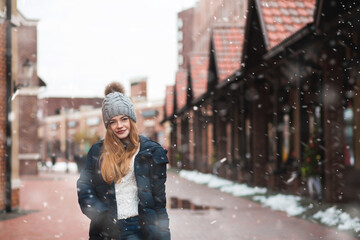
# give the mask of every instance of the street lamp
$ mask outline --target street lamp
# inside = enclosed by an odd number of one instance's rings
[[[25,87],[30,85],[30,81],[33,75],[34,67],[33,63],[27,58],[22,66],[23,66],[23,74],[24,80],[15,84],[14,88],[14,92],[22,87]]]

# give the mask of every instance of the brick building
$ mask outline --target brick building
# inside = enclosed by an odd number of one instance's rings
[[[147,79],[144,77],[137,77],[139,78],[135,78],[130,81],[131,89],[130,97],[134,103],[139,102],[146,101],[147,99]]]
[[[38,21],[26,19],[22,14],[19,14],[17,18],[19,22],[18,33],[18,61],[17,65],[18,73],[17,82],[15,86],[17,93],[18,103],[18,107],[19,125],[19,154],[20,174],[38,174],[37,164],[40,159],[39,149],[38,126],[38,95],[41,87],[47,86],[37,75],[37,27]]]
[[[192,51],[196,52],[207,53],[209,50],[210,39],[211,33],[213,27],[219,25],[238,25],[243,26],[245,23],[245,19],[247,8],[248,1],[244,0],[211,1],[199,0],[195,9],[194,20],[192,24],[193,41],[194,43]]]
[[[193,33],[193,24],[192,26],[193,21],[195,8],[190,8],[185,10],[178,13],[177,19],[178,19],[177,23],[178,33],[177,37],[178,45],[178,67],[179,69],[183,69],[187,68],[188,64],[188,56],[191,51],[192,51],[194,38]]]
[[[172,129],[171,136],[166,137],[172,139],[171,162],[176,163],[181,162],[183,168],[191,169],[196,164],[205,170],[210,171],[210,167],[215,160],[215,151],[211,142],[214,138],[214,125],[212,121],[209,121],[212,115],[213,100],[205,97],[212,91],[209,87],[221,80],[224,75],[230,74],[241,66],[238,53],[242,43],[238,36],[245,23],[247,1],[238,0],[211,2],[203,0],[198,2],[196,6],[178,13],[178,17],[181,28],[178,27],[179,36],[184,36],[183,47],[187,52],[178,51],[179,59],[186,59],[181,62],[177,62],[179,67],[176,75],[174,91],[174,104],[166,102],[166,105],[171,105],[173,108],[171,114],[169,107],[166,106],[167,111],[165,120],[169,120],[168,124],[170,129]],[[193,17],[184,22],[183,17],[191,13]],[[201,133],[195,135],[194,128],[201,130]],[[191,36],[192,41],[186,40],[185,36]],[[208,84],[208,77],[214,83]],[[203,159],[199,162],[195,163],[195,159]],[[209,68],[215,69],[212,72],[208,71]],[[212,55],[208,52],[217,50],[219,52],[211,52]],[[195,109],[190,107],[196,105]],[[186,65],[181,63],[186,62]],[[202,123],[198,124],[200,120]]]
[[[69,110],[67,109],[79,110],[80,106],[91,106],[95,108],[99,108],[102,104],[103,98],[79,98],[73,97],[75,98],[59,97],[45,97],[47,98],[43,98],[39,99],[39,113],[38,113],[40,118],[44,118],[48,116],[51,116],[60,114],[62,110]]]
[[[360,195],[359,168],[360,150],[358,126],[360,119],[356,113],[360,107],[359,82],[359,32],[354,30],[360,27],[357,18],[360,5],[351,0],[343,2],[316,0],[249,0],[245,25],[231,24],[214,24],[211,28],[208,43],[202,43],[209,47],[202,61],[198,58],[190,62],[186,77],[177,76],[173,91],[167,91],[166,98],[174,102],[166,105],[165,121],[171,123],[172,131],[171,146],[176,146],[172,157],[179,156],[180,165],[174,165],[175,161],[171,159],[172,166],[180,166],[205,172],[213,171],[223,177],[256,186],[265,186],[274,190],[306,195],[311,194],[306,183],[308,170],[306,162],[316,161],[317,166],[313,168],[323,188],[318,197],[323,197],[327,202],[358,201]],[[196,86],[205,74],[206,88],[197,100],[194,94],[202,85]],[[319,145],[315,156],[308,157],[308,149]],[[223,4],[219,11],[223,13],[227,9]],[[229,11],[227,20],[232,18]],[[208,56],[208,64],[203,60]],[[200,2],[199,6],[208,4]]]
[[[6,14],[7,14],[4,10],[6,2],[5,0],[0,0],[0,9],[2,9],[0,20],[1,20],[0,27],[0,86],[2,86],[0,89],[0,210],[4,210],[7,206],[7,196],[6,191],[8,182],[7,165],[7,161],[6,157],[7,151],[7,146],[6,142],[7,134],[7,107],[8,109],[7,102],[9,93],[7,91],[8,87],[7,76],[7,60],[6,56],[7,38],[7,27]]]
[[[38,99],[39,110],[37,114],[40,122],[40,125],[38,129],[39,137],[39,141],[38,145],[42,161],[49,161],[53,153],[60,161],[69,160],[74,160],[74,155],[83,155],[88,148],[88,147],[73,139],[90,138],[97,136],[96,138],[104,137],[103,136],[101,117],[101,106],[103,99],[101,98],[77,98],[55,97],[48,97],[46,98]],[[84,133],[88,126],[90,130],[88,133]]]
[[[41,159],[44,161],[50,161],[53,153],[58,161],[77,161],[79,157],[86,155],[87,152],[93,143],[105,137],[105,128],[103,123],[101,107],[103,98],[45,98],[39,100],[41,120],[41,125],[39,128],[39,134],[41,141],[40,147],[41,151]],[[137,124],[140,133],[156,141],[165,146],[164,133],[164,129],[159,120],[163,115],[163,101],[148,101],[147,94],[146,78],[138,78],[130,80],[131,90],[131,95],[137,116]]]
[[[131,88],[130,89],[131,92],[130,95],[133,102],[137,116],[137,125],[140,133],[148,137],[153,140],[158,142],[164,146],[165,146],[166,142],[165,141],[164,128],[160,123],[162,119],[164,112],[164,100],[149,100],[147,97],[147,79],[143,77],[141,78],[135,78],[130,81]]]
[[[5,210],[9,212],[19,207],[19,191],[21,184],[19,174],[19,147],[20,141],[19,120],[21,112],[20,109],[23,95],[27,95],[27,91],[21,91],[21,87],[29,87],[33,84],[24,85],[32,82],[31,78],[24,79],[23,76],[30,76],[26,73],[31,73],[34,65],[29,63],[29,61],[24,61],[24,56],[28,56],[30,60],[34,60],[30,58],[36,58],[36,51],[26,44],[34,45],[34,34],[37,35],[34,31],[30,34],[28,39],[23,37],[23,27],[34,22],[27,20],[17,11],[17,0],[8,1],[0,0],[0,85],[2,86],[0,89],[0,211]],[[28,127],[27,122],[22,125],[23,129]],[[30,100],[30,108],[32,108],[32,103]],[[30,52],[35,55],[29,56]],[[37,81],[35,85],[40,84]]]
[[[104,137],[105,130],[102,121],[101,108],[94,108],[88,105],[80,106],[77,110],[71,109],[63,109],[59,114],[48,116],[43,119],[41,127],[39,129],[39,133],[41,140],[41,159],[44,161],[51,161],[52,156],[56,157],[56,161],[72,161],[76,160],[76,157],[85,155],[93,143],[97,142],[99,139]]]

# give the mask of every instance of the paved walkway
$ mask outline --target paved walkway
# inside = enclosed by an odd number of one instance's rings
[[[293,217],[287,217],[285,213],[271,210],[251,201],[233,196],[208,187],[190,182],[169,171],[167,185],[168,207],[170,219],[170,226],[173,240],[200,240],[204,239],[209,240],[248,240],[317,240],[321,239],[332,240],[353,240],[358,239],[342,232]],[[77,174],[51,173],[42,172],[36,177],[28,176],[22,178],[21,197],[20,207],[22,211],[29,211],[30,213],[5,220],[5,217],[0,215],[0,240],[34,240],[57,239],[75,240],[88,239],[88,231],[89,221],[81,212],[77,203],[76,186]]]
[[[213,209],[207,210],[181,210],[169,209],[171,224],[171,228],[173,239],[178,240],[194,239],[199,240],[217,240],[221,239],[242,240],[317,240],[321,239],[328,240],[348,240],[356,238],[334,229],[329,228],[306,220],[293,217],[288,217],[285,212],[276,211],[263,207],[259,204],[243,198],[235,197],[229,194],[223,193],[216,189],[211,189],[206,186],[193,183],[181,178],[174,174],[169,174],[168,187],[168,198],[175,197],[183,199],[190,199],[194,205],[204,205],[210,207],[222,209],[220,210]]]
[[[30,210],[36,210],[36,212],[24,215],[8,220],[0,221],[0,239],[13,240],[22,240],[73,239],[75,240],[88,239],[87,228],[88,230],[89,220],[83,216],[77,203],[76,181],[79,175],[75,174],[50,173],[40,173],[38,177],[28,176],[22,178],[22,186],[20,192],[20,209],[25,211]]]

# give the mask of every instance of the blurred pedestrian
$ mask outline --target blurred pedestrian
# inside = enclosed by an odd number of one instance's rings
[[[56,156],[57,155],[53,152],[51,156],[52,167],[53,169],[55,165],[57,160]]]
[[[321,201],[322,199],[321,182],[320,177],[318,176],[310,176],[307,181],[308,189],[309,189],[309,193],[310,197],[315,198],[315,194],[317,199],[317,200]],[[314,190],[315,187],[315,192]]]
[[[103,120],[106,127],[106,134],[104,139],[92,146],[88,153],[85,167],[81,172],[80,177],[77,182],[78,194],[78,199],[82,212],[91,219],[89,236],[90,240],[105,239],[137,240],[144,239],[153,239],[166,240],[170,239],[169,221],[166,206],[165,186],[166,176],[166,165],[168,161],[165,149],[159,144],[139,134],[136,124],[136,115],[131,100],[124,93],[124,87],[118,83],[110,83],[105,90],[105,98],[102,105]]]

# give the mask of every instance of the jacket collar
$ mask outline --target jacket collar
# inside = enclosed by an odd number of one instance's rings
[[[148,138],[144,136],[140,135],[140,149],[138,154],[151,154],[154,150],[156,148],[160,146]]]

